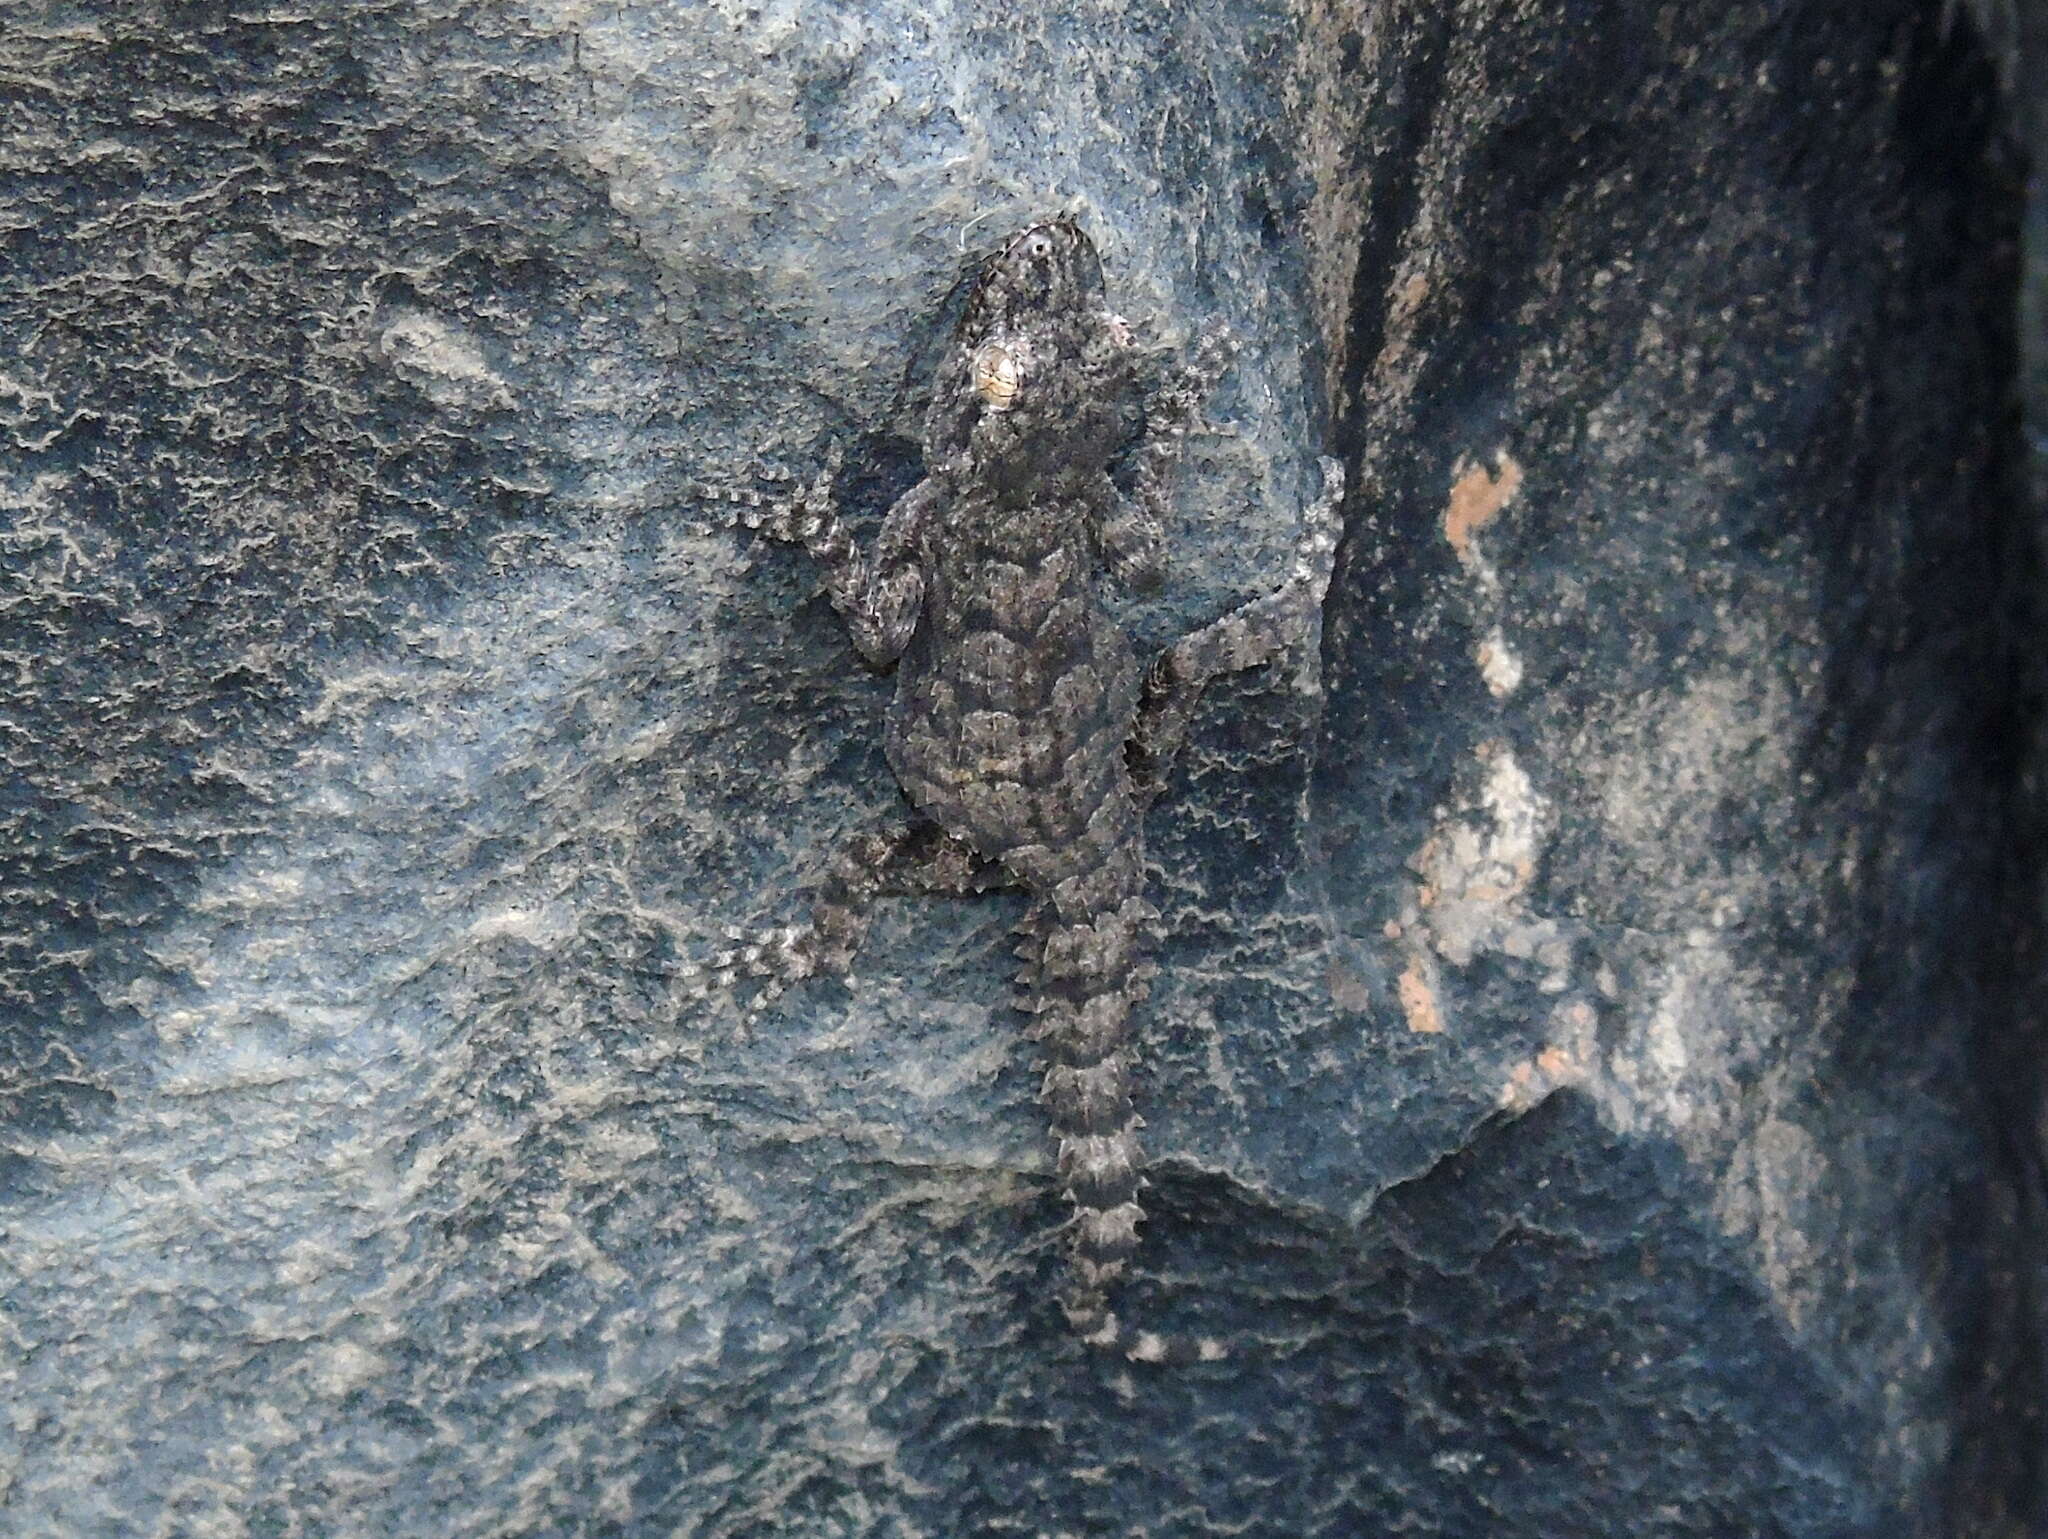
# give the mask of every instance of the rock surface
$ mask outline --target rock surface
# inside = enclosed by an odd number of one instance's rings
[[[3,508],[0,1070],[0,1528],[37,1535],[1780,1535],[2022,1533],[2039,1435],[2014,1280],[2019,1205],[1983,1070],[2004,1002],[1996,606],[2010,345],[2012,189],[1988,161],[1990,78],[1968,19],[1897,3],[916,6],[382,3],[30,4],[0,26],[0,499]],[[1245,345],[1191,457],[1167,592],[1130,615],[1155,644],[1273,581],[1324,451],[1354,475],[1315,708],[1280,670],[1216,689],[1152,835],[1163,971],[1142,1028],[1156,1199],[1133,1309],[1241,1344],[1227,1366],[1126,1372],[1082,1353],[1050,1303],[1056,1223],[1029,1055],[1007,1001],[1009,900],[887,903],[854,980],[797,988],[759,1019],[689,999],[676,974],[724,929],[790,917],[838,838],[897,796],[878,745],[887,682],[862,673],[803,560],[723,527],[686,485],[809,473],[836,442],[864,523],[911,477],[922,372],[973,252],[1048,209],[1072,210],[1103,245],[1116,302],[1156,344],[1222,319]]]

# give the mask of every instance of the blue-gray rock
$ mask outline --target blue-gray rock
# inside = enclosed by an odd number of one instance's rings
[[[2013,192],[1988,158],[1990,81],[1968,19],[1903,3],[1083,5],[27,2],[0,22],[0,861],[0,1305],[0,1531],[28,1536],[742,1536],[1983,1535],[2021,1532],[2040,1437],[2018,1285],[2020,1200],[1982,1069],[2005,997],[1997,589],[2007,458]],[[1229,1364],[1154,1372],[1091,1358],[1053,1307],[1057,1223],[1029,1048],[1008,1005],[1013,900],[887,902],[853,979],[799,986],[756,1019],[680,978],[726,929],[787,921],[840,838],[897,799],[878,741],[887,683],[860,670],[804,559],[725,526],[687,487],[811,474],[835,444],[863,528],[910,478],[924,371],[976,251],[1048,211],[1071,211],[1103,247],[1115,302],[1154,345],[1223,321],[1243,346],[1190,457],[1166,592],[1129,610],[1150,645],[1274,582],[1326,451],[1354,481],[1320,658],[1218,687],[1151,835],[1163,970],[1141,1023],[1154,1192],[1132,1311],[1234,1344]]]

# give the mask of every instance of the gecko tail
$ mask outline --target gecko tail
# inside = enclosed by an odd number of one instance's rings
[[[1178,1366],[1226,1360],[1230,1355],[1223,1342],[1210,1336],[1166,1335],[1147,1330],[1130,1330],[1108,1304],[1108,1283],[1124,1271],[1121,1261],[1104,1267],[1084,1259],[1078,1239],[1069,1262],[1070,1277],[1060,1303],[1069,1326],[1086,1347],[1134,1362],[1164,1366]],[[1077,1236],[1086,1230],[1077,1227]]]
[[[1155,911],[1140,899],[1130,897],[1087,918],[1061,918],[1044,906],[1026,921],[1019,1007],[1033,1019],[1028,1034],[1041,1043],[1048,1060],[1040,1096],[1055,1142],[1057,1184],[1075,1205],[1067,1233],[1066,1277],[1059,1302],[1070,1326],[1087,1346],[1137,1362],[1167,1364],[1215,1361],[1227,1355],[1221,1343],[1208,1338],[1179,1338],[1126,1328],[1109,1302],[1139,1244],[1143,1120],[1134,1112],[1131,1091],[1133,1053],[1127,1039],[1128,1016],[1154,970],[1140,950],[1145,929]]]

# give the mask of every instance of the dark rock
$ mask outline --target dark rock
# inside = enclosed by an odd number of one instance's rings
[[[0,1512],[30,1535],[1900,1535],[2023,1532],[2040,1440],[2008,1100],[1983,1083],[2012,989],[1998,586],[2018,521],[2008,420],[2016,190],[1996,159],[1993,78],[1970,19],[1908,4],[829,7],[47,4],[0,28],[0,479],[8,569],[0,633],[4,1357]],[[1006,1004],[1015,901],[887,903],[853,980],[799,987],[748,1029],[735,1002],[690,1003],[677,971],[730,927],[790,917],[838,839],[897,798],[878,745],[881,702],[801,558],[723,527],[686,484],[810,473],[837,442],[864,527],[910,478],[924,372],[975,251],[1048,209],[1071,209],[1103,245],[1116,302],[1157,342],[1222,319],[1245,345],[1191,457],[1170,583],[1130,619],[1155,644],[1275,580],[1324,451],[1354,473],[1316,714],[1280,675],[1217,688],[1152,833],[1163,969],[1141,1027],[1155,1192],[1132,1313],[1235,1343],[1227,1366],[1127,1372],[1087,1356],[1052,1307],[1056,1224],[1029,1051]]]

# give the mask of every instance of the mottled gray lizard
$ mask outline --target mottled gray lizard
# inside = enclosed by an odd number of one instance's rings
[[[1155,970],[1144,945],[1156,911],[1145,901],[1143,812],[1158,795],[1204,685],[1219,673],[1256,666],[1311,638],[1330,577],[1344,476],[1329,458],[1284,585],[1183,638],[1143,669],[1099,592],[1100,572],[1142,589],[1163,578],[1163,524],[1184,435],[1229,356],[1220,331],[1208,331],[1147,395],[1131,327],[1108,307],[1097,249],[1076,224],[1064,218],[1034,224],[1012,237],[975,280],[939,375],[924,431],[924,477],[888,511],[872,556],[860,551],[832,504],[832,469],[792,498],[704,488],[741,506],[741,522],[811,551],[858,650],[872,666],[897,670],[885,751],[910,805],[884,830],[855,838],[833,863],[808,922],[760,936],[690,970],[708,988],[751,976],[788,981],[848,968],[875,895],[1020,889],[1029,896],[1018,999],[1048,1060],[1041,1095],[1057,1145],[1056,1176],[1075,1206],[1062,1308],[1085,1342],[1147,1362],[1223,1356],[1219,1344],[1124,1331],[1109,1299],[1137,1243],[1141,1157],[1131,1087],[1130,1016]],[[1128,493],[1110,475],[1141,417]]]

